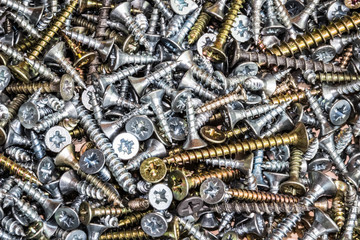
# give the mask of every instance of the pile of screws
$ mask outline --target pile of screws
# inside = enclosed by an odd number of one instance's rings
[[[255,239],[282,240],[293,234],[305,240],[326,239],[360,239],[358,186],[360,182],[360,113],[360,34],[356,31],[360,24],[360,0],[307,0],[265,0],[222,0],[203,2],[199,0],[134,0],[122,2],[107,0],[21,0],[0,0],[0,172],[0,239],[124,240],[129,239]]]

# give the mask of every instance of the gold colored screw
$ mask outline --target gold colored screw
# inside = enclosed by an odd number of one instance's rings
[[[245,201],[243,200],[250,201],[261,202],[288,203],[295,203],[299,202],[299,198],[291,196],[281,194],[277,194],[266,192],[249,190],[241,189],[229,189],[225,192],[238,200]]]
[[[240,177],[240,171],[236,169],[216,169],[196,174],[186,177],[185,173],[181,171],[177,170],[171,172],[168,176],[168,186],[172,189],[175,200],[183,200],[188,194],[190,189],[196,188],[196,187],[200,186],[202,182],[209,178],[218,178],[226,182],[236,179]]]
[[[112,232],[106,233],[100,236],[99,240],[126,240],[139,239],[137,240],[146,239],[151,239],[144,231],[137,229],[132,229],[134,230],[129,230],[116,232]]]
[[[74,24],[74,25],[83,27],[91,31],[92,32],[96,31],[96,24],[93,23],[89,21],[85,18],[81,17],[75,17],[71,19],[72,24]]]
[[[70,131],[69,132],[72,138],[81,139],[84,135],[85,137],[85,132],[83,128],[79,127],[76,127],[76,128]]]
[[[44,233],[43,223],[39,221],[31,224],[28,228],[26,233],[26,237],[27,239],[38,240],[48,240],[48,238],[44,235],[43,231]]]
[[[340,230],[342,227],[345,223],[345,210],[344,201],[345,195],[347,188],[347,184],[344,182],[338,180],[334,181],[334,182],[337,188],[337,191],[332,203],[332,208],[333,218]]]
[[[353,48],[351,44],[350,46],[345,49],[345,52],[341,60],[340,68],[341,66],[341,68],[346,69],[353,55]]]
[[[76,58],[76,60],[73,64],[74,67],[76,68],[80,68],[83,66],[88,64],[93,61],[96,55],[95,52],[86,52],[80,49],[80,45],[75,44],[64,32],[61,32],[61,34],[65,41]]]
[[[292,101],[293,103],[300,102],[306,99],[306,96],[304,91],[300,91],[295,93],[282,95],[275,96],[269,99],[269,104],[280,104],[288,101]],[[320,93],[320,90],[312,90],[310,91],[312,95],[316,95]]]
[[[354,81],[358,81],[360,80],[360,76],[359,75],[344,73],[316,73],[316,80],[321,82],[332,83],[338,83]]]
[[[209,158],[215,158],[224,156],[228,156],[240,153],[244,153],[256,150],[262,149],[269,148],[282,145],[293,145],[305,152],[308,147],[309,143],[307,136],[307,132],[304,124],[298,123],[294,130],[289,133],[286,133],[260,139],[250,139],[243,141],[237,141],[231,144],[221,144],[212,146],[202,149],[196,150],[186,151],[182,153],[167,157],[163,159],[166,164],[180,164],[180,165],[196,163]]]
[[[24,39],[15,45],[15,49],[20,52],[26,52],[28,50],[35,44],[36,40],[37,39],[30,38],[26,38]]]
[[[84,225],[88,225],[92,219],[94,217],[98,217],[110,215],[111,216],[121,216],[132,212],[133,211],[129,208],[113,207],[108,207],[92,208],[88,202],[82,202],[79,208],[79,216],[80,220]]]
[[[290,73],[287,77],[287,80],[279,85],[277,87],[273,94],[273,95],[277,95],[285,93],[291,89],[297,89],[297,85],[294,78],[293,78],[291,74]]]
[[[206,27],[209,24],[211,17],[208,13],[204,12],[206,11],[204,10],[213,5],[212,4],[211,2],[206,2],[203,7],[203,9],[190,31],[188,37],[188,42],[190,45],[194,43],[199,39],[201,35],[204,31]]]
[[[149,200],[141,198],[137,198],[129,201],[127,206],[132,210],[135,211],[142,211],[147,210],[150,206]]]
[[[78,11],[81,13],[88,9],[98,9],[102,7],[103,5],[101,1],[91,0],[80,0],[79,3],[79,7]],[[114,6],[112,3],[111,8],[114,8]]]
[[[0,145],[2,145],[5,143],[7,136],[7,134],[5,130],[4,129],[8,123],[14,119],[17,115],[17,113],[21,105],[26,101],[27,97],[26,95],[22,94],[18,94],[10,103],[5,106],[8,108],[9,116],[9,118],[5,120],[0,120]]]
[[[306,189],[304,185],[299,181],[299,177],[303,156],[303,152],[296,148],[291,150],[289,166],[289,180],[288,180],[284,182],[280,185],[280,191],[284,193],[290,194],[294,196],[299,195],[304,195],[306,191]]]
[[[334,38],[334,37],[343,33],[348,32],[353,29],[360,25],[360,16],[358,12],[353,12],[352,16],[346,16],[334,22],[327,26],[325,26],[320,29],[314,29],[310,34],[309,32],[302,35],[297,36],[295,40],[290,38],[287,42],[282,42],[280,45],[272,47],[270,50],[272,53],[278,56],[284,55],[285,56],[291,56],[298,52],[301,52],[306,49],[309,50],[313,46],[317,46],[322,43],[324,43],[328,40]]]
[[[198,114],[214,110],[222,106],[224,106],[232,102],[236,101],[243,100],[247,99],[247,95],[245,90],[240,86],[238,86],[234,91],[213,100],[207,102],[201,106],[197,108],[196,113]]]
[[[60,89],[58,84],[51,82],[43,82],[41,83],[38,82],[34,83],[25,83],[27,84],[21,83],[12,83],[10,84],[6,87],[6,91],[10,94],[16,94],[21,93],[28,94],[32,94],[38,90],[40,87],[41,89],[41,93],[48,93],[59,92]]]
[[[142,218],[143,217],[147,214],[152,212],[151,209],[150,211],[144,212],[138,212],[130,214],[121,219],[118,223],[118,227],[122,228],[123,227],[130,227],[139,224]]]
[[[73,0],[70,4],[66,6],[64,10],[58,16],[56,21],[49,27],[45,30],[41,37],[32,48],[32,51],[28,53],[28,58],[32,60],[36,60],[56,34],[60,30],[64,27],[66,19],[71,15],[75,8],[79,0]],[[25,61],[23,61],[18,64],[9,67],[15,77],[24,82],[30,82],[31,76],[35,76],[35,73],[30,74],[31,66]]]
[[[23,179],[24,180],[26,180],[39,186],[42,186],[42,183],[31,173],[26,169],[22,167],[8,158],[1,154],[0,157],[0,165],[5,169],[9,170],[11,175],[12,174],[13,174]]]
[[[224,133],[227,139],[236,138],[240,136],[240,135],[244,135],[248,133],[249,129],[249,127],[247,126],[242,126],[244,127],[236,128],[235,128],[231,130],[229,130],[225,132]]]
[[[204,48],[203,53],[204,55],[212,61],[219,62],[224,62],[227,58],[225,53],[223,52],[223,48],[225,44],[234,22],[240,9],[242,8],[243,0],[233,0],[231,3],[230,9],[224,18],[223,23],[216,37],[216,39],[213,46],[208,46]]]

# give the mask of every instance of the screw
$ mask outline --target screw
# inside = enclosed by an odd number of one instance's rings
[[[209,2],[206,2],[203,7],[205,7],[204,8],[198,17],[192,28],[188,35],[188,43],[191,45],[195,43],[200,37],[201,35],[204,31],[207,25],[209,24],[211,17],[204,9],[206,9],[213,5]]]
[[[35,29],[33,25],[28,21],[24,18],[11,12],[8,12],[7,15],[9,18],[19,25],[19,27],[23,29],[24,31],[29,33],[31,37],[36,38],[34,39],[39,39],[41,36],[37,29]]]
[[[278,0],[274,0],[275,10],[276,13],[278,17],[283,24],[286,28],[289,34],[290,38],[291,39],[295,39],[297,34],[291,22],[289,13],[286,8],[282,2]]]
[[[99,240],[122,240],[139,239],[139,240],[143,239],[147,239],[149,238],[147,234],[143,231],[138,229],[132,229],[134,230],[129,230],[114,232],[109,232],[104,234],[99,237]]]

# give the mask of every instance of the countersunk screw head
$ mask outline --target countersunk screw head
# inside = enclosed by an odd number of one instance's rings
[[[57,153],[61,151],[64,147],[70,144],[72,139],[69,132],[64,128],[60,126],[55,126],[53,127],[52,127],[46,132],[45,137],[45,144],[48,149],[53,152]]]
[[[188,195],[189,189],[189,184],[184,173],[182,171],[176,170],[169,173],[168,178],[168,184],[172,191],[176,200],[182,200]]]
[[[125,126],[126,132],[130,133],[134,135],[138,138],[139,141],[144,141],[148,139],[153,135],[154,129],[154,125],[153,123],[147,116],[143,115],[139,115],[132,118],[127,122]]]
[[[170,0],[170,5],[173,11],[177,14],[182,15],[186,15],[192,12],[196,9],[198,8],[198,6],[194,1],[190,0]]]
[[[60,84],[60,93],[61,97],[64,101],[68,101],[72,99],[74,95],[75,87],[74,81],[70,75],[69,74],[65,74],[61,77]]]
[[[155,157],[151,157],[142,162],[140,166],[140,174],[142,178],[146,181],[151,183],[155,183],[159,182],[163,179],[164,179],[167,173],[167,169],[166,165],[162,159]]]
[[[225,190],[226,186],[225,185],[220,179],[216,178],[209,178],[202,183],[200,189],[200,195],[203,201],[209,204],[216,204],[224,200],[225,194]]]
[[[120,134],[114,138],[113,142],[112,142],[116,153],[120,159],[124,160],[128,160],[134,157],[135,157],[139,150],[139,142],[138,140],[133,134],[129,133],[122,133]]]
[[[203,200],[200,197],[196,196],[191,196],[193,197],[189,197],[180,202],[177,207],[177,212],[180,217],[188,216],[197,213],[203,208],[204,204]]]
[[[82,224],[83,223],[85,225],[89,225],[90,222],[93,217],[93,212],[91,207],[89,203],[87,202],[83,202],[80,204],[79,211],[79,218]]]
[[[178,117],[169,117],[168,120],[169,125],[171,133],[172,139],[176,140],[177,141],[182,141],[186,139],[188,133],[186,121],[182,118]]]
[[[170,188],[166,185],[161,183],[155,185],[150,189],[149,194],[149,202],[151,206],[158,210],[165,210],[169,208],[171,204],[173,199],[173,195]]]
[[[62,229],[67,230],[73,230],[77,228],[80,224],[80,221],[78,213],[73,209],[69,207],[61,207],[56,211],[55,215],[55,219],[57,223]]]
[[[40,114],[38,109],[35,103],[29,102],[23,103],[19,110],[18,115],[20,121],[23,127],[27,129],[30,129],[34,127],[40,119]]]
[[[81,230],[77,229],[72,231],[65,237],[65,239],[63,240],[87,240],[87,236],[85,232]]]
[[[166,220],[163,216],[158,213],[150,213],[146,215],[141,219],[141,227],[143,231],[147,234],[152,237],[159,237],[163,236],[166,232],[168,228],[168,224]]]
[[[222,240],[240,240],[240,238],[236,232],[234,231],[229,231],[227,232],[223,235]]]
[[[343,125],[347,121],[350,116],[351,112],[351,106],[349,102],[348,101],[344,99],[339,99],[341,100],[337,100],[334,104],[333,103],[329,111],[329,115],[330,121],[333,125],[339,126]]]
[[[0,65],[0,91],[4,90],[8,85],[11,79],[11,73],[7,66],[2,65],[1,67]]]
[[[105,158],[103,153],[98,149],[87,149],[81,156],[79,161],[80,169],[87,174],[95,174],[99,172],[104,167],[105,163]]]
[[[225,142],[226,138],[225,134],[217,128],[213,126],[205,126],[200,129],[200,133],[203,138],[207,141],[212,143],[219,144]]]
[[[36,170],[36,174],[38,177],[39,181],[45,184],[51,181],[53,176],[55,172],[55,165],[53,159],[48,156],[47,156],[42,159],[41,159],[37,165]]]

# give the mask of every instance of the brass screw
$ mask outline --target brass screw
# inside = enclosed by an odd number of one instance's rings
[[[13,174],[23,179],[24,180],[26,180],[39,186],[42,186],[42,183],[31,173],[26,169],[22,167],[8,158],[1,154],[0,157],[0,165],[5,169],[9,170],[11,175],[12,174]]]
[[[70,131],[69,132],[72,138],[80,139],[85,136],[85,132],[83,128],[79,127],[76,127],[76,128]]]
[[[143,179],[148,182],[153,183],[157,183],[164,179],[167,173],[167,168],[164,162],[159,158],[155,157],[151,157],[143,161],[140,166],[140,174]]]
[[[240,177],[240,171],[236,169],[215,169],[207,172],[197,174],[187,177],[185,176],[184,172],[177,170],[171,172],[168,176],[168,186],[172,189],[173,193],[175,199],[180,201],[185,198],[188,194],[190,189],[196,188],[196,187],[200,186],[202,182],[209,178],[218,178],[224,181],[230,181]]]
[[[347,188],[347,184],[344,182],[338,180],[334,181],[334,182],[337,188],[337,191],[332,203],[332,208],[333,218],[340,230],[342,227],[345,223],[345,210],[344,201],[345,195]]]
[[[44,232],[43,223],[39,221],[31,224],[28,228],[26,233],[26,237],[27,239],[40,240],[47,240],[48,238],[44,235],[43,230]]]
[[[190,31],[188,37],[188,42],[190,45],[194,43],[199,39],[201,35],[204,31],[209,22],[210,22],[211,16],[207,13],[204,10],[213,5],[212,4],[211,2],[206,2],[203,7],[203,9]]]
[[[125,227],[129,227],[134,226],[139,224],[142,218],[143,217],[147,214],[152,212],[151,209],[150,211],[144,212],[138,212],[130,214],[121,219],[118,223],[118,227],[122,228]]]
[[[84,225],[88,225],[91,221],[93,217],[98,217],[110,215],[111,216],[121,216],[132,212],[132,210],[128,208],[114,207],[108,207],[92,208],[88,202],[82,202],[79,208],[79,216],[80,220]]]
[[[321,82],[332,83],[338,83],[354,81],[358,81],[360,80],[360,76],[359,75],[344,73],[316,73],[316,80]]]
[[[239,11],[242,8],[243,0],[233,0],[231,3],[230,9],[224,18],[223,23],[216,37],[216,39],[213,46],[208,46],[204,48],[203,53],[204,55],[212,61],[219,62],[224,62],[227,58],[225,53],[223,52],[223,48],[226,42],[228,36]]]
[[[78,11],[81,13],[88,9],[98,9],[102,7],[103,7],[103,5],[101,1],[91,0],[80,0],[79,3],[79,7]],[[114,6],[112,3],[111,8],[114,8]]]
[[[346,16],[334,22],[327,26],[325,26],[320,29],[316,29],[309,33],[309,32],[302,35],[296,37],[296,39],[290,39],[286,42],[282,42],[280,45],[272,47],[270,50],[273,54],[280,56],[282,55],[287,56],[291,56],[298,52],[301,52],[306,49],[309,50],[313,46],[317,46],[321,43],[325,42],[329,39],[331,39],[338,35],[340,35],[345,32],[349,32],[353,29],[360,25],[360,16],[356,11],[350,16]]]
[[[282,202],[289,203],[295,203],[299,202],[299,198],[291,196],[281,194],[277,194],[266,192],[249,190],[241,189],[229,189],[225,192],[238,200],[245,201],[265,202],[269,202],[282,203]]]
[[[163,159],[166,164],[187,164],[196,163],[209,158],[215,158],[223,156],[227,156],[240,153],[245,153],[251,151],[283,145],[293,145],[301,150],[306,151],[309,144],[309,141],[307,136],[307,132],[304,124],[298,123],[294,130],[290,133],[286,133],[260,139],[250,139],[243,141],[236,141],[235,143],[227,144],[221,144],[208,147],[203,149],[188,151],[182,153],[167,157]]]
[[[346,69],[353,55],[353,48],[351,44],[349,47],[345,49],[345,52],[341,60],[341,64],[340,65],[341,68]]]
[[[5,130],[4,131],[5,126],[17,116],[17,113],[21,105],[26,101],[27,97],[26,95],[22,94],[18,94],[7,106],[9,114],[9,118],[5,120],[0,120],[0,145],[2,145],[5,143],[7,136],[7,134]]]
[[[31,48],[36,42],[36,39],[30,38],[25,38],[15,45],[15,49],[20,52],[25,52]]]
[[[137,240],[146,239],[150,239],[150,238],[144,231],[137,229],[132,229],[134,230],[129,230],[116,232],[112,232],[106,233],[100,236],[99,240],[124,240],[139,239]]]
[[[57,19],[50,27],[45,30],[41,37],[32,48],[32,50],[28,55],[29,60],[36,60],[57,33],[65,24],[66,19],[71,15],[75,8],[79,0],[74,0],[68,5],[67,5],[63,12],[58,15]],[[9,67],[15,77],[24,82],[30,82],[31,74],[30,74],[31,66],[25,61],[23,61],[18,64]],[[32,74],[34,76],[37,74],[33,73]]]
[[[61,32],[61,34],[65,41],[76,58],[76,60],[73,64],[74,67],[77,68],[81,68],[81,67],[86,65],[93,61],[95,57],[95,52],[86,52],[80,49],[80,46],[76,44],[63,32]]]
[[[227,139],[236,138],[240,136],[240,135],[244,135],[248,133],[249,129],[249,127],[247,126],[242,126],[244,127],[235,128],[231,130],[225,131],[224,133]]]
[[[290,194],[295,196],[298,195],[304,195],[306,191],[306,189],[304,185],[299,181],[299,177],[303,156],[303,152],[298,149],[294,148],[296,149],[292,149],[290,156],[289,167],[289,180],[288,180],[284,182],[280,185],[280,191],[284,193]]]
[[[6,88],[6,91],[10,94],[17,94],[21,93],[28,94],[32,94],[38,90],[40,87],[41,89],[41,93],[49,93],[58,92],[59,90],[59,84],[56,84],[52,82],[37,82],[35,83],[25,83],[27,84],[21,83],[13,83],[9,84]]]
[[[92,32],[96,31],[96,24],[93,23],[89,21],[85,18],[81,17],[75,17],[71,19],[72,24],[77,25],[75,26],[80,26],[85,28]]]
[[[284,102],[291,101],[294,103],[299,102],[300,102],[306,99],[306,96],[304,91],[300,91],[295,93],[282,95],[275,96],[269,99],[270,103],[268,104],[280,104]],[[312,90],[310,91],[313,96],[319,94],[320,92],[320,90]]]
[[[273,94],[273,95],[277,95],[285,93],[291,89],[297,89],[297,85],[294,78],[293,78],[291,74],[288,74],[287,76],[287,80],[278,85],[276,89]]]
[[[232,102],[236,101],[243,100],[247,99],[246,91],[239,85],[234,91],[210,101],[207,102],[201,106],[196,109],[196,113],[198,114],[214,110],[222,106],[224,106]]]

